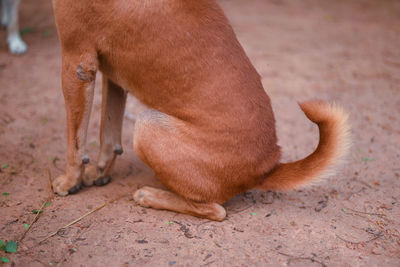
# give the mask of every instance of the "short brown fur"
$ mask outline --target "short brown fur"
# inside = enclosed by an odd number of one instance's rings
[[[253,188],[268,189],[291,189],[313,180],[327,168],[334,164],[344,151],[347,138],[346,117],[339,107],[320,102],[309,102],[301,105],[306,115],[320,126],[321,141],[316,151],[308,157],[295,163],[279,164],[280,152],[275,131],[275,122],[269,99],[262,86],[259,75],[250,62],[221,9],[213,0],[157,0],[125,1],[97,0],[91,1],[53,0],[56,21],[62,47],[63,63],[63,85],[67,114],[67,173],[54,181],[55,191],[61,195],[77,192],[82,181],[87,185],[103,183],[121,147],[121,130],[123,109],[126,97],[122,90],[130,92],[150,108],[137,118],[134,133],[134,147],[138,157],[153,169],[158,177],[173,193],[151,188],[139,189],[133,197],[142,206],[173,210],[215,220],[223,220],[226,214],[221,205],[235,195]],[[97,165],[85,169],[82,159],[84,155],[87,126],[93,94],[94,79],[97,69],[103,73],[103,95],[101,135],[101,149]]]

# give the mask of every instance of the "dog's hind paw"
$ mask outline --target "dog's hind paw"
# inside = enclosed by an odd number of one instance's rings
[[[152,193],[150,187],[143,187],[143,188],[136,190],[133,196],[134,199],[137,204],[143,207],[151,207],[151,200],[150,203],[148,199],[149,197],[151,198]]]

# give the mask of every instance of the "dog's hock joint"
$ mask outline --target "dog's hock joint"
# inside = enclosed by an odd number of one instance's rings
[[[81,65],[78,65],[77,70],[77,78],[82,81],[86,82],[90,82],[94,80],[95,76],[95,72],[90,70],[89,71],[85,71]]]

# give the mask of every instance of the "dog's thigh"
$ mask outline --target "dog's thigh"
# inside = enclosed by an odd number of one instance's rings
[[[217,183],[217,180],[208,169],[209,167],[204,159],[207,155],[203,153],[201,147],[195,147],[193,140],[188,136],[188,132],[184,123],[163,113],[153,110],[149,110],[140,114],[137,119],[134,132],[134,149],[139,158],[153,170],[160,181],[171,190],[184,198],[200,202],[210,202],[223,203],[220,198],[221,194],[221,185]]]

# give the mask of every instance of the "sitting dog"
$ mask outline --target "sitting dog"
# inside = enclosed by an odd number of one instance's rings
[[[9,49],[11,53],[16,54],[21,54],[27,52],[27,46],[21,38],[19,30],[18,20],[18,16],[19,0],[1,0],[2,6],[2,15],[1,22],[2,26],[7,27],[7,40]]]
[[[66,105],[67,129],[67,159],[66,174],[57,177],[52,184],[55,192],[62,196],[77,192],[81,185],[104,185],[110,181],[109,172],[117,156],[123,152],[121,145],[121,129],[127,92],[131,93],[150,108],[138,116],[134,131],[134,148],[137,156],[153,170],[158,178],[170,191],[147,187],[141,188],[134,193],[134,199],[141,206],[175,211],[222,222],[227,215],[222,205],[234,195],[251,189],[272,190],[293,189],[316,180],[336,163],[347,150],[348,138],[347,115],[341,108],[333,104],[318,101],[304,102],[299,105],[308,118],[319,126],[320,141],[316,150],[304,159],[289,163],[280,163],[280,152],[275,131],[275,122],[269,98],[263,88],[258,74],[245,54],[223,12],[214,0],[186,0],[96,1],[53,0],[54,11],[62,49],[62,87]],[[85,153],[86,136],[93,97],[95,77],[98,70],[102,72],[102,102],[100,150],[96,165],[85,167],[89,160]]]

